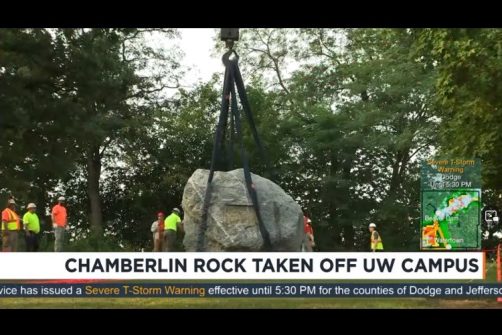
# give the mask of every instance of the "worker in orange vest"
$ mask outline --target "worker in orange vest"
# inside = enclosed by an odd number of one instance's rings
[[[18,234],[21,227],[19,217],[15,211],[16,205],[15,201],[12,196],[8,201],[7,207],[2,211],[2,240],[3,246],[2,250],[5,252],[10,252],[8,251],[16,252],[18,247]]]
[[[65,231],[68,229],[67,212],[65,205],[65,198],[61,196],[58,199],[58,203],[52,209],[51,214],[55,237],[55,242],[54,246],[55,248],[55,252],[62,252],[63,250],[65,239]]]
[[[311,252],[312,252],[314,247],[315,247],[314,232],[313,231],[311,219],[306,215],[308,214],[304,214],[303,218],[304,220],[304,236],[303,247],[304,251]],[[303,212],[306,213],[306,211]]]

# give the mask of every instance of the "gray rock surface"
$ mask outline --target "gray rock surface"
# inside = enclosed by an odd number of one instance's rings
[[[205,251],[263,251],[263,240],[259,230],[258,224],[253,206],[245,185],[243,169],[238,169],[227,172],[215,172],[212,184],[211,200],[208,212],[207,229],[205,235]],[[277,185],[271,181],[258,175],[251,174],[257,193],[262,219],[271,239],[273,251],[301,251],[301,246],[303,235],[303,215],[300,207],[292,197],[287,194]],[[196,251],[197,238],[202,215],[202,211],[209,170],[198,169],[192,175],[185,186],[182,203],[184,214],[183,220],[185,233],[184,242],[185,251]]]

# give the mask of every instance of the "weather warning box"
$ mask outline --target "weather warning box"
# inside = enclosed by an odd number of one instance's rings
[[[422,163],[421,178],[421,250],[481,250],[481,163],[479,159],[431,159]]]

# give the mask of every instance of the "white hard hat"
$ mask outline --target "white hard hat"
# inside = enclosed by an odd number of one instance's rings
[[[374,223],[370,223],[369,226],[369,228],[376,228],[376,224]]]
[[[62,196],[61,195],[58,199],[58,201],[65,201],[65,198]]]
[[[13,199],[9,199],[8,202],[8,204],[16,204],[15,200]]]
[[[177,208],[174,208],[173,211],[180,213],[182,212]]]
[[[30,203],[27,205],[27,209],[34,208],[36,208],[36,205],[34,203]]]

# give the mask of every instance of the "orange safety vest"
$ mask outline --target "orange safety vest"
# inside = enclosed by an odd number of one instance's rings
[[[7,208],[3,211],[6,211],[8,214],[9,219],[6,224],[7,226],[7,230],[20,230],[20,220],[18,215],[13,211],[9,208]],[[16,224],[13,229],[13,227],[12,223],[14,223]],[[2,230],[4,230],[3,228],[4,226],[2,222],[2,224]]]
[[[165,225],[164,220],[158,220],[158,228],[159,236],[161,236],[165,230]]]

